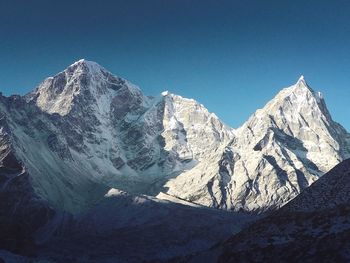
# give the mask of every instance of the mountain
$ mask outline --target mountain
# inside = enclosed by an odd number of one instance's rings
[[[143,95],[139,88],[125,80],[115,76],[96,63],[84,60],[80,60],[56,75],[45,80],[32,92],[24,96],[0,96],[0,232],[0,248],[24,254],[31,254],[42,240],[36,236],[46,226],[52,226],[46,240],[66,225],[66,221],[82,216],[103,203],[111,189],[117,189],[129,192],[135,196],[142,194],[159,193],[163,186],[163,182],[204,160],[211,154],[208,150],[230,141],[234,132],[196,101],[168,93],[164,93],[156,98]],[[224,217],[221,211],[209,212],[200,210],[192,213],[213,219],[193,227],[194,232],[189,232],[185,240],[191,240],[207,223],[217,224]],[[155,224],[168,224],[161,213],[163,205],[153,201],[154,207]],[[186,203],[176,198],[162,194],[163,198],[182,203]],[[227,235],[231,233],[231,227],[218,232]],[[124,202],[121,198],[113,198],[116,205]],[[207,247],[212,240],[196,247]],[[142,207],[136,205],[135,209],[142,213]],[[120,215],[118,208],[114,213]]]
[[[144,95],[137,86],[113,74],[95,62],[79,60],[60,73],[43,81],[35,90],[24,96],[0,96],[0,232],[0,247],[16,253],[28,254],[40,247],[47,247],[49,256],[56,243],[62,248],[74,236],[76,244],[89,237],[101,241],[101,246],[108,246],[108,232],[115,241],[121,231],[135,229],[131,243],[137,246],[137,236],[149,236],[157,232],[154,227],[176,232],[180,230],[168,226],[172,214],[177,214],[176,222],[189,232],[174,235],[173,243],[163,241],[168,236],[162,234],[151,249],[161,249],[161,243],[170,256],[182,255],[187,246],[194,248],[191,252],[206,249],[218,241],[232,234],[231,227],[223,227],[228,221],[237,231],[243,226],[239,216],[244,213],[255,214],[278,209],[319,178],[332,167],[350,156],[350,136],[343,127],[332,120],[321,94],[313,91],[301,77],[295,85],[283,90],[262,109],[258,110],[241,128],[233,129],[224,124],[218,117],[196,101],[166,92],[154,97]],[[129,218],[130,224],[119,225],[118,218]],[[234,210],[228,219],[227,212],[203,207],[219,208],[223,210]],[[111,246],[109,251],[126,248],[120,244]],[[175,251],[168,250],[177,242],[183,245]],[[211,239],[204,239],[201,232],[216,236]],[[99,235],[99,224],[107,227]],[[109,197],[114,192],[126,193]],[[254,220],[254,215],[242,221]],[[190,206],[192,210],[184,209],[183,205]],[[76,247],[82,251],[88,247]],[[138,247],[145,250],[144,243]],[[202,230],[214,225],[211,230]],[[144,220],[136,220],[144,215]],[[83,229],[86,224],[91,229]],[[146,254],[139,252],[140,258]],[[221,234],[214,235],[214,230]]]
[[[223,149],[219,148],[209,159],[166,183],[169,194],[204,205],[239,211],[239,210],[260,212],[278,208],[294,197],[341,161],[350,157],[350,137],[343,127],[332,120],[321,93],[312,91],[302,76],[295,85],[284,89],[262,109],[257,110],[244,125],[235,131],[234,139]]]
[[[350,201],[349,197],[350,187],[350,160],[345,160],[304,191],[281,209],[269,216],[258,221],[231,238],[217,246],[211,251],[203,254],[212,255],[211,262],[324,262],[350,262],[350,244],[349,240],[350,228]],[[203,255],[199,255],[188,262],[197,262]]]
[[[84,211],[103,197],[113,187],[131,193],[165,196],[161,193],[206,206],[238,211],[259,212],[280,207],[338,163],[350,155],[350,136],[341,126],[332,120],[321,94],[313,91],[301,77],[295,85],[283,90],[262,109],[258,110],[243,126],[235,130],[222,123],[218,117],[196,101],[166,92],[157,97],[144,96],[138,87],[123,79],[114,75],[96,63],[84,60],[79,60],[57,75],[47,78],[32,92],[24,96],[0,97],[0,108],[2,119],[1,128],[5,131],[6,151],[2,154],[9,155],[19,163],[18,170],[26,172],[27,183],[36,198],[49,203],[51,208],[74,213]]]
[[[33,188],[38,195],[49,202],[54,208],[74,213],[85,210],[99,199],[111,188],[116,188],[137,194],[153,191],[154,184],[161,182],[168,176],[172,176],[192,167],[209,155],[208,147],[215,147],[228,141],[232,136],[232,130],[223,124],[215,115],[210,113],[200,103],[167,93],[155,98],[144,96],[139,88],[123,79],[116,77],[94,62],[80,60],[55,76],[47,78],[31,93],[23,97],[2,97],[1,109],[11,142],[14,156],[22,163],[30,177]]]

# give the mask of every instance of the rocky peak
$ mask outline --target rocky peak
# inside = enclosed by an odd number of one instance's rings
[[[294,93],[300,95],[304,95],[306,99],[307,98],[312,98],[316,100],[319,105],[323,99],[323,96],[321,92],[315,92],[307,83],[303,75],[301,75],[301,76],[297,82],[294,86]]]
[[[116,95],[116,92],[122,89],[134,95],[140,96],[141,93],[139,89],[135,86],[123,79],[115,76],[98,64],[94,62],[81,59],[71,65],[63,71],[52,77],[45,79],[36,89],[36,90],[26,96],[27,101],[34,101],[36,105],[44,111],[50,114],[57,113],[62,116],[67,115],[76,103],[82,103],[87,105],[96,104],[100,107],[107,106],[102,104],[110,104],[110,100]]]
[[[86,60],[85,59],[81,59],[69,66],[68,68],[63,71],[66,75],[74,79],[79,79],[83,75],[93,80],[98,81],[104,80],[108,82],[109,81],[113,81],[115,79],[122,81],[122,79],[118,77],[116,77],[102,66],[95,62]]]
[[[293,85],[280,91],[263,109],[259,109],[248,121],[243,127],[247,128],[248,125],[253,130],[266,130],[272,126],[273,127],[283,130],[292,136],[304,131],[303,129],[323,128],[327,131],[327,127],[333,125],[333,121],[320,92],[314,92],[306,82],[302,75],[297,82]]]
[[[305,79],[304,75],[301,75],[297,82],[297,84],[304,85],[302,86],[308,87],[308,86]]]
[[[304,78],[300,78],[297,83],[280,91],[264,108],[259,110],[240,128],[236,130],[234,138],[229,144],[225,151],[231,153],[219,161],[215,159],[210,161],[220,166],[215,170],[212,166],[199,169],[199,165],[192,171],[183,174],[167,184],[169,188],[168,193],[184,199],[192,200],[198,203],[227,209],[251,211],[263,211],[277,208],[297,195],[303,189],[309,185],[342,160],[349,158],[350,150],[349,135],[342,126],[333,121],[321,96],[313,91],[307,84]],[[194,180],[199,182],[197,190],[193,185]],[[203,178],[208,181],[203,187]],[[186,189],[186,185],[190,185],[190,189]]]
[[[213,153],[208,149],[216,148],[218,145],[228,143],[233,137],[233,129],[225,125],[214,113],[210,113],[202,104],[192,99],[184,98],[178,95],[172,94],[167,91],[162,93],[164,104],[164,120],[163,118],[164,131],[162,135],[165,139],[166,144],[165,149],[177,152],[180,157],[184,159],[200,159]]]
[[[97,63],[92,61],[89,61],[84,59],[80,59],[68,67],[65,71],[77,72],[78,74],[79,72],[83,73],[98,74],[101,70],[105,70],[104,68]]]

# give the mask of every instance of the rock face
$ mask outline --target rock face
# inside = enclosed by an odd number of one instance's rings
[[[162,192],[181,199],[207,206],[238,211],[260,212],[280,207],[336,164],[349,156],[349,135],[341,126],[333,121],[320,94],[312,91],[303,78],[294,85],[281,91],[266,107],[256,112],[243,126],[236,130],[227,126],[198,102],[165,92],[159,97],[144,96],[139,88],[125,80],[115,76],[96,63],[80,60],[58,74],[45,80],[32,92],[25,96],[1,97],[0,110],[4,120],[1,127],[11,133],[11,153],[20,163],[28,176],[34,194],[48,202],[52,208],[73,213],[84,211],[100,200],[109,189],[114,188],[136,194],[147,194],[156,195]]]
[[[350,137],[343,127],[333,121],[328,111],[321,94],[313,91],[301,76],[296,84],[283,90],[262,109],[256,111],[244,125],[235,131],[235,135],[232,141],[224,148],[214,153],[206,163],[200,164],[193,169],[180,175],[166,184],[169,189],[167,193],[202,204],[226,209],[250,211],[263,211],[277,208],[297,195],[300,191],[308,186],[341,161],[350,157]]]
[[[228,143],[233,136],[232,129],[223,124],[215,115],[210,113],[200,103],[167,93],[155,98],[144,96],[138,87],[112,74],[94,62],[80,60],[58,74],[45,80],[31,93],[23,97],[1,98],[0,108],[13,139],[14,156],[20,161],[29,175],[34,192],[48,202],[56,209],[76,213],[88,209],[90,205],[101,199],[110,188],[115,188],[138,194],[154,192],[159,193],[164,181],[205,160],[218,145]]]
[[[70,223],[80,224],[79,217],[86,222],[92,222],[98,216],[108,228],[102,236],[94,236],[95,240],[104,240],[107,234],[115,228],[120,216],[127,218],[117,231],[115,239],[118,239],[118,231],[133,230],[135,234],[128,240],[135,245],[135,255],[145,255],[141,248],[147,244],[139,244],[138,235],[152,236],[156,227],[171,229],[168,222],[177,213],[177,221],[181,226],[191,228],[185,235],[176,230],[179,234],[166,246],[182,243],[179,247],[170,253],[159,257],[167,257],[184,253],[187,244],[194,251],[209,247],[232,231],[231,227],[227,228],[226,223],[239,230],[239,225],[233,214],[203,209],[189,208],[166,201],[161,202],[155,198],[149,201],[147,197],[120,197],[108,198],[113,188],[126,191],[134,194],[159,193],[165,181],[187,169],[191,169],[210,155],[209,149],[214,149],[216,145],[228,143],[233,135],[233,131],[197,102],[167,93],[155,98],[144,96],[138,87],[120,78],[114,76],[98,64],[84,60],[80,60],[58,74],[45,80],[32,92],[24,96],[0,97],[0,233],[0,248],[27,255],[35,252],[37,242],[46,243],[55,242],[49,239],[53,236],[60,240],[70,240],[70,236],[61,236],[60,229],[77,230],[79,236],[83,236],[84,231],[75,228]],[[203,228],[208,228],[212,223],[220,226],[209,231],[208,235],[215,238],[203,239]],[[165,235],[163,234],[151,249],[156,250],[164,245]],[[141,217],[147,212],[148,216],[140,223],[150,226],[139,227],[139,221],[133,222],[133,216]],[[106,202],[110,209],[104,209],[103,213],[93,216],[94,211],[100,211]],[[143,206],[136,200],[144,200],[147,205]],[[198,224],[198,218],[209,219]],[[123,245],[118,243],[114,248],[121,249]],[[178,200],[167,195],[167,199]],[[131,209],[124,209],[127,203]],[[146,211],[150,205],[151,211]],[[88,249],[83,244],[82,249]],[[95,231],[91,229],[92,236]],[[114,216],[110,218],[112,211]]]
[[[223,243],[220,247],[216,248],[217,253],[207,252],[212,255],[216,253],[216,257],[213,257],[211,262],[313,262],[349,262],[350,258],[349,256],[350,246],[349,238],[350,230],[350,201],[349,197],[350,187],[349,183],[350,175],[350,160],[346,160],[338,165],[310,187],[306,189],[292,201],[273,214],[255,223],[227,241]],[[188,262],[196,262],[197,259],[193,259]]]
[[[311,212],[323,210],[330,210],[337,207],[345,205],[350,205],[350,159],[347,159],[336,166],[327,173],[310,187],[304,190],[303,192],[281,209],[279,213],[296,212]]]
[[[14,146],[16,143],[16,138],[12,133],[9,126],[10,120],[2,113],[0,113],[0,180],[0,248],[10,250],[18,253],[30,255],[35,251],[35,243],[33,239],[33,234],[43,225],[50,221],[54,215],[53,209],[49,206],[48,202],[36,194],[31,183],[31,179],[24,166],[17,158],[15,153]],[[18,103],[18,97],[13,97],[6,101],[14,105],[20,107]],[[1,98],[3,104],[4,102]]]
[[[94,62],[80,60],[58,74],[45,80],[32,92],[24,96],[0,97],[0,233],[0,247],[24,254],[28,251],[33,251],[37,240],[54,236],[52,241],[47,241],[48,259],[56,241],[61,249],[74,234],[78,251],[88,249],[89,245],[77,246],[91,234],[97,243],[101,240],[101,253],[111,253],[116,249],[131,249],[123,244],[109,247],[108,233],[117,238],[122,235],[140,249],[136,263],[144,256],[153,260],[184,254],[184,250],[193,252],[207,248],[229,234],[230,228],[222,227],[225,222],[233,225],[237,232],[241,226],[241,218],[223,211],[203,209],[200,205],[230,210],[258,213],[279,208],[294,197],[338,163],[350,157],[350,136],[341,126],[332,120],[321,94],[313,91],[302,78],[294,85],[283,90],[262,109],[258,110],[243,126],[235,130],[222,123],[218,117],[196,101],[166,92],[157,97],[145,96],[138,87],[123,79],[115,76]],[[165,230],[151,247],[139,243],[138,236],[152,236],[159,228]],[[148,257],[151,251],[161,251],[164,247],[170,254]],[[165,242],[169,232],[177,232],[172,242]],[[173,214],[181,227],[172,224]],[[212,236],[217,232],[214,238],[204,239],[203,234]],[[188,209],[173,202],[190,205]],[[116,196],[112,193],[129,193]],[[144,220],[137,220],[147,213]],[[188,230],[182,236],[181,229]],[[180,243],[178,249],[170,249]],[[85,234],[85,225],[90,227]],[[216,226],[207,231],[212,224]],[[129,256],[120,252],[123,257]]]

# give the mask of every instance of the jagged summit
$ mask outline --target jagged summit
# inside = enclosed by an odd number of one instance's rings
[[[47,113],[57,113],[63,116],[68,114],[72,110],[73,106],[80,104],[81,108],[88,107],[93,104],[97,105],[98,108],[107,107],[106,103],[109,104],[117,91],[122,90],[136,96],[140,96],[141,92],[136,86],[119,77],[115,76],[97,63],[92,61],[82,59],[67,67],[65,70],[52,77],[47,78],[32,92],[26,96],[27,101],[34,101],[37,106]]]
[[[74,70],[72,71],[79,70],[82,72],[86,72],[87,71],[91,74],[98,74],[102,72],[100,71],[108,72],[106,69],[97,63],[93,61],[91,61],[84,59],[80,59],[69,66],[65,71]]]
[[[159,222],[159,214],[172,215],[174,210],[159,210],[156,205],[145,222],[137,220],[144,215],[144,209],[135,214],[132,210],[141,204],[148,212],[150,206],[141,198],[123,198],[131,205],[125,206],[118,193],[126,192],[139,195],[151,195],[170,200],[179,200],[223,209],[253,213],[276,209],[292,199],[336,164],[350,156],[350,137],[346,130],[332,120],[321,97],[311,91],[303,78],[292,86],[283,90],[262,109],[257,111],[240,129],[233,130],[202,105],[194,100],[168,93],[155,97],[144,96],[140,90],[125,80],[113,75],[94,62],[79,60],[60,73],[48,78],[23,100],[19,95],[15,98],[0,97],[0,215],[0,226],[13,226],[12,221],[23,222],[23,226],[30,227],[32,232],[42,226],[39,234],[50,233],[60,239],[59,232],[71,237],[77,231],[56,226],[60,221],[69,227],[77,225],[70,218],[88,218],[80,224],[82,231],[89,229],[100,237],[95,241],[108,240],[111,231],[129,237],[129,229],[123,226],[129,219],[118,212],[120,208],[137,221],[136,229],[142,229],[145,224],[151,226],[150,234],[166,228],[153,222]],[[345,185],[349,178],[335,177],[333,185]],[[348,194],[349,187],[337,189],[339,200]],[[177,222],[168,223],[173,217],[160,218],[165,225],[178,226]],[[186,218],[186,222],[193,222],[206,216]],[[111,221],[110,209],[113,205],[116,213]],[[325,188],[321,187],[316,196],[323,196]],[[115,227],[117,222],[122,223],[121,232]],[[99,209],[98,202],[105,204],[104,200],[111,200]],[[332,188],[325,196],[334,196]],[[15,226],[15,234],[23,230]],[[193,233],[191,225],[184,228]],[[182,248],[184,242],[176,240]],[[184,209],[179,214],[188,214]],[[31,236],[24,240],[35,240]],[[66,217],[70,213],[77,216]],[[211,236],[205,233],[201,236]]]
[[[45,122],[56,127],[46,134],[58,134],[62,138],[49,137],[50,146],[60,150],[60,154],[69,156],[67,152],[71,151],[75,161],[81,161],[81,167],[89,167],[84,176],[108,183],[110,187],[132,192],[155,194],[160,189],[176,197],[209,206],[234,210],[259,211],[277,208],[292,198],[340,161],[349,156],[350,139],[346,131],[338,124],[332,121],[323,99],[309,87],[302,76],[296,84],[280,91],[264,108],[257,111],[241,128],[234,130],[224,124],[215,114],[211,113],[201,104],[192,99],[188,99],[166,92],[157,97],[144,96],[140,90],[125,80],[115,76],[96,63],[83,59],[74,63],[60,73],[47,79],[31,94],[26,98],[37,106],[39,111],[51,115],[56,114],[60,115]],[[33,157],[28,164],[39,163],[35,170],[40,180],[44,180],[47,167],[58,168],[62,161],[51,151],[52,159],[46,163]],[[67,169],[67,173],[82,177],[80,171],[68,160],[64,167],[73,167],[74,171]],[[47,149],[47,141],[40,141],[39,149]],[[49,196],[56,203],[71,203]],[[24,144],[31,145],[32,140],[30,136]],[[75,184],[72,185],[72,195],[75,195]],[[150,181],[154,186],[151,191],[148,187]]]
[[[86,60],[88,59],[81,58],[83,59],[80,59],[76,61],[72,64],[69,66],[70,68],[70,66],[79,65],[85,64],[86,65],[90,65],[88,64],[93,65],[99,65],[101,67],[97,62]]]
[[[209,165],[201,170],[189,172],[185,173],[166,185],[169,189],[168,193],[206,205],[236,210],[255,211],[261,211],[277,208],[295,196],[303,189],[316,180],[340,161],[349,158],[350,150],[349,136],[344,128],[332,120],[324,101],[318,94],[313,92],[302,76],[296,84],[282,90],[263,108],[256,111],[243,126],[235,130],[234,138],[217,159],[210,160],[214,163],[218,163],[219,168],[213,169],[214,165]]]
[[[313,89],[310,87],[305,79],[304,75],[301,75],[297,82],[291,87],[294,87],[294,90],[304,90],[305,92],[309,92],[308,91],[314,94],[318,94],[316,93],[315,93]]]
[[[270,116],[274,116],[278,118],[283,120],[283,123],[292,121],[297,123],[300,116],[305,117],[304,115],[311,116],[313,119],[321,121],[321,119],[326,119],[326,123],[328,123],[332,120],[322,95],[321,92],[315,92],[307,83],[303,75],[302,75],[297,82],[293,85],[289,87],[282,89],[272,100],[267,103],[263,109],[259,109],[255,114],[257,116],[265,115]]]
[[[81,59],[80,59],[73,63],[72,65],[77,64],[90,64],[88,63],[98,64],[96,62],[87,60],[88,59],[83,58]]]
[[[166,96],[170,95],[171,93],[167,90],[165,91],[164,91],[160,94],[165,97]]]
[[[298,83],[304,83],[306,86],[306,83],[304,75],[301,75],[297,82]]]
[[[322,93],[318,91],[319,92],[314,91],[308,84],[305,79],[304,75],[301,75],[296,84],[290,87],[290,92],[302,97],[305,99],[314,98],[317,102],[319,104],[324,104],[323,99],[323,95]]]

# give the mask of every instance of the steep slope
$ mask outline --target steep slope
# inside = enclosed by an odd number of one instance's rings
[[[0,222],[1,229],[0,248],[23,254],[41,253],[38,249],[44,245],[57,257],[60,252],[54,252],[50,242],[58,242],[60,250],[70,240],[71,247],[89,251],[88,246],[83,242],[87,234],[113,254],[113,249],[133,249],[139,258],[147,254],[146,247],[150,249],[155,257],[166,257],[185,253],[185,247],[191,247],[191,251],[207,248],[222,238],[231,234],[234,229],[239,229],[243,218],[221,211],[215,211],[193,205],[188,207],[149,197],[135,197],[124,195],[109,197],[115,188],[138,194],[150,192],[159,193],[164,181],[202,162],[211,154],[203,144],[213,148],[231,140],[233,132],[198,102],[167,93],[155,98],[144,96],[137,87],[122,79],[114,76],[98,64],[81,59],[58,74],[45,80],[32,92],[25,96],[0,97],[0,111],[1,115],[0,130],[1,149],[0,154],[1,165],[0,178],[1,211]],[[138,236],[151,236],[158,228],[176,232],[171,242],[166,242],[169,234],[161,232],[156,243],[139,242]],[[124,239],[134,244],[126,247],[117,241],[112,249],[104,237],[116,232],[112,240],[119,240],[120,233],[124,233]],[[160,247],[169,250],[163,256],[153,253]],[[187,233],[181,233],[178,228],[189,229]],[[187,203],[168,196],[174,202]],[[96,254],[106,251],[100,247]],[[91,232],[87,231],[86,225],[91,226]],[[104,225],[103,233],[98,232]],[[178,225],[170,223],[175,220]],[[124,224],[118,225],[121,219]],[[72,239],[72,231],[76,236]],[[211,237],[205,238],[206,233]]]
[[[32,92],[24,96],[0,97],[0,229],[3,234],[0,238],[0,248],[23,253],[33,250],[40,240],[48,257],[54,256],[58,261],[70,261],[59,254],[62,248],[75,259],[79,259],[79,251],[88,251],[90,247],[85,241],[91,238],[99,250],[91,254],[91,262],[105,253],[107,262],[114,252],[125,261],[130,253],[135,253],[135,261],[147,256],[150,260],[163,259],[207,248],[240,228],[244,216],[200,207],[195,204],[237,211],[260,212],[277,209],[297,195],[336,164],[350,156],[350,136],[341,126],[332,120],[321,94],[313,91],[302,78],[294,85],[283,90],[262,109],[257,111],[241,128],[234,130],[222,123],[217,117],[196,101],[166,92],[157,97],[144,96],[138,87],[114,75],[94,62],[80,60],[58,74],[45,80]],[[289,216],[299,224],[303,220],[338,220],[336,215],[349,211],[330,203],[324,217],[318,209],[312,212],[280,210],[286,212],[287,217],[276,216],[277,223],[287,221]],[[304,202],[317,197],[325,201],[338,193],[337,200],[347,200],[341,187],[347,185],[343,178],[337,178],[343,184],[331,191],[311,190],[310,196],[295,202],[295,207],[303,207]],[[159,237],[151,245],[144,237],[152,237],[160,229]],[[261,245],[269,230],[263,230]],[[173,240],[167,240],[169,233],[173,233]],[[157,195],[158,198],[141,195]],[[164,254],[156,254],[164,248]],[[328,183],[319,182],[326,188]],[[298,235],[299,228],[293,228]],[[115,243],[109,244],[110,237]]]
[[[350,228],[350,203],[349,195],[350,187],[349,183],[350,175],[350,160],[346,160],[338,165],[309,188],[305,189],[300,195],[281,209],[270,216],[257,222],[229,240],[214,249],[221,256],[211,262],[235,262],[239,261],[250,262],[269,262],[273,261],[284,262],[349,262],[350,256],[350,244],[349,240]]]
[[[188,200],[205,205],[235,210],[255,211],[259,212],[280,207],[341,161],[350,157],[350,137],[343,127],[332,120],[321,94],[313,91],[301,76],[296,84],[283,90],[262,109],[258,110],[242,127],[235,131],[235,137],[226,147],[215,152],[207,162],[202,164],[170,181],[166,185],[169,189],[166,193]]]
[[[4,113],[3,108],[1,108],[0,115],[0,234],[0,248],[5,249],[24,254],[31,254],[35,245],[33,235],[39,228],[45,224],[54,216],[54,212],[46,200],[37,195],[34,190],[32,184],[31,179],[23,164],[16,158],[15,146],[18,142],[17,139],[11,131],[10,127],[12,120],[8,118]],[[0,105],[5,107],[11,105],[19,108],[21,104],[19,97],[14,96],[5,100],[0,96]]]
[[[336,164],[350,156],[350,137],[343,128],[332,120],[321,94],[313,91],[301,77],[295,85],[283,90],[262,109],[257,111],[240,129],[234,130],[225,125],[202,105],[193,100],[165,92],[160,97],[146,97],[139,88],[125,80],[115,76],[95,62],[80,60],[58,74],[45,80],[32,92],[24,97],[16,97],[17,105],[10,103],[8,98],[3,97],[1,111],[10,122],[8,128],[17,140],[13,147],[16,157],[23,165],[30,176],[34,191],[55,208],[75,213],[85,210],[95,203],[112,187],[136,194],[147,194],[156,195],[162,192],[192,202],[208,206],[238,211],[242,210],[259,212],[280,207]]]
[[[319,210],[324,210],[331,209],[337,207],[341,205],[346,205],[350,204],[350,159],[347,159],[332,169],[310,187],[306,189],[299,195],[280,210],[280,213],[289,212],[311,212]]]
[[[76,213],[85,210],[102,198],[110,188],[117,188],[133,193],[159,193],[166,178],[175,176],[185,170],[191,168],[211,154],[208,150],[228,142],[232,137],[232,129],[224,125],[215,115],[210,113],[200,103],[167,93],[155,98],[144,96],[138,87],[112,74],[96,63],[84,60],[80,60],[58,74],[43,81],[35,90],[24,97],[16,97],[18,104],[12,104],[8,98],[2,96],[1,112],[10,122],[8,128],[16,139],[16,143],[13,145],[16,158],[22,163],[29,175],[32,186],[36,194],[46,200],[56,209]],[[204,141],[210,148],[204,147]]]

